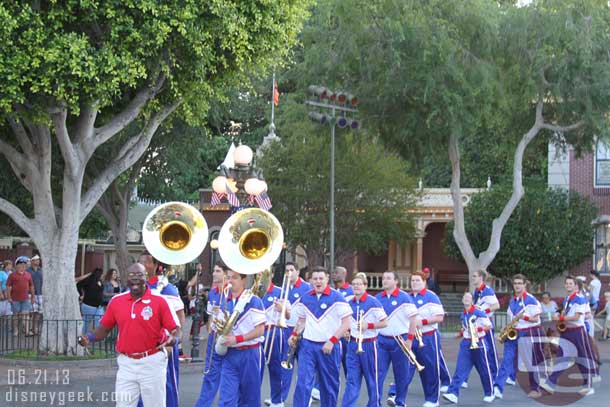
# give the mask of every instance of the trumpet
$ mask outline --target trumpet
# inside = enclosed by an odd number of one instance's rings
[[[364,350],[362,346],[363,342],[363,330],[362,326],[364,311],[359,309],[359,305],[358,307],[357,314],[357,319],[356,324],[358,328],[357,347],[356,354],[360,354],[364,353]]]
[[[522,317],[525,312],[525,307],[503,328],[499,335],[498,340],[502,343],[507,340],[514,340],[518,338],[518,333],[515,327],[520,318]]]
[[[285,360],[281,362],[281,367],[285,369],[291,369],[293,368],[293,364],[292,362],[296,354],[296,351],[298,347],[299,343],[302,338],[302,332],[299,332],[296,337],[295,340],[294,346],[292,346],[287,355],[286,360]]]
[[[418,327],[416,327],[415,330],[415,338],[417,339],[418,343],[418,347],[420,347],[420,348],[425,346],[425,344],[423,341],[423,335],[421,329]]]
[[[565,332],[567,328],[567,324],[563,321],[558,320],[556,325],[557,331],[562,333]],[[560,316],[566,317],[565,316],[565,307],[561,312]]]
[[[400,348],[407,357],[411,363],[415,366],[418,372],[422,371],[425,367],[418,362],[415,355],[412,350],[412,349],[409,348],[407,343],[402,336],[398,335],[397,334],[394,338],[398,344]]]
[[[468,328],[471,339],[471,344],[469,348],[471,350],[475,350],[480,348],[479,343],[478,335],[477,334],[477,330],[475,326],[475,322],[477,318],[474,314],[473,317],[472,315],[468,320]]]

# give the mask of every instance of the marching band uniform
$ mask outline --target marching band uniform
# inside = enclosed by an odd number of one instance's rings
[[[467,379],[470,372],[474,366],[479,374],[483,386],[484,394],[484,401],[489,402],[493,401],[493,377],[491,369],[491,356],[487,342],[485,338],[492,328],[492,324],[486,312],[478,309],[473,305],[469,309],[464,311],[461,317],[463,337],[460,343],[456,365],[455,372],[448,390],[444,397],[451,402],[456,403],[462,383]],[[470,349],[471,343],[471,335],[469,327],[469,321],[474,318],[473,323],[476,329],[479,347],[478,349]]]
[[[321,295],[317,295],[314,289],[302,297],[300,302],[294,307],[292,312],[300,319],[305,319],[305,326],[299,346],[298,353],[298,360],[297,383],[294,396],[294,407],[308,407],[316,373],[319,377],[321,407],[336,407],[340,381],[340,372],[341,344],[337,346],[338,338],[333,336],[329,337],[329,333],[336,331],[341,324],[342,319],[352,314],[351,308],[341,294],[327,286]],[[322,350],[325,343],[329,340],[335,344],[330,354],[324,354]]]
[[[250,407],[259,407],[261,403],[261,362],[262,356],[261,343],[264,339],[264,335],[251,340],[245,341],[238,339],[266,322],[265,313],[261,299],[256,296],[252,296],[235,324],[231,334],[235,336],[238,343],[229,347],[222,363],[220,385],[219,407],[233,407],[237,406]],[[227,310],[230,315],[237,305],[238,297],[233,297],[232,292],[227,300]]]
[[[440,336],[438,330],[438,323],[429,324],[428,321],[431,317],[444,315],[444,310],[439,298],[435,293],[425,288],[422,291],[412,293],[413,299],[418,311],[418,318],[422,324],[422,340],[426,346],[419,348],[419,340],[414,340],[412,348],[418,360],[425,368],[419,372],[426,402],[425,406],[433,406],[438,404],[440,385],[440,367],[441,361],[440,346]]]
[[[166,407],[179,407],[178,387],[179,383],[179,342],[175,341],[172,351],[168,358],[166,388]],[[181,298],[177,287],[169,282],[166,276],[158,275],[147,280],[147,285],[153,293],[161,295],[167,300],[173,311],[178,312],[184,310],[184,304]],[[142,403],[141,398],[139,403]]]
[[[518,333],[518,337],[514,340],[506,340],[504,343],[504,351],[502,363],[499,367],[497,376],[494,385],[494,393],[497,398],[502,398],[506,381],[509,375],[514,374],[519,359],[523,359],[523,356],[519,357],[518,347],[519,339],[524,338],[528,338],[532,339],[528,343],[531,348],[532,355],[531,360],[533,367],[528,367],[530,379],[530,391],[539,391],[540,376],[539,372],[531,372],[540,368],[539,363],[545,363],[542,344],[536,338],[542,336],[539,319],[535,322],[530,321],[540,315],[542,311],[539,301],[532,295],[524,291],[520,297],[514,296],[510,301],[507,311],[508,320],[511,321],[520,312],[525,309],[524,315],[517,323],[515,327]],[[536,374],[538,378],[534,377]]]
[[[342,401],[342,407],[354,407],[359,397],[362,377],[364,377],[369,397],[368,407],[381,407],[380,399],[382,390],[381,385],[382,381],[379,380],[378,363],[377,331],[374,327],[375,324],[386,319],[387,315],[378,300],[364,292],[359,301],[354,295],[348,302],[352,310],[351,329],[351,339],[348,344],[348,348],[345,352],[347,356],[347,377],[345,391]],[[362,332],[362,347],[365,353],[356,353],[358,347],[359,327],[356,323],[362,310],[363,314],[361,320],[367,324],[368,329],[364,328]]]
[[[346,338],[340,338],[341,344],[341,359],[344,373],[347,378],[347,356],[348,342]],[[336,288],[336,289],[346,300],[353,295],[353,289],[351,285],[346,281],[342,286]],[[316,388],[318,387],[316,381]]]
[[[208,335],[206,356],[206,360],[204,364],[204,371],[205,373],[202,384],[199,397],[196,403],[196,407],[211,407],[220,384],[220,374],[222,367],[224,356],[219,355],[215,352],[213,344],[216,333],[216,327],[212,321],[210,324],[210,334]],[[207,312],[210,316],[210,320],[219,319],[223,319],[222,309],[216,307],[223,307],[223,288],[217,286],[210,290],[208,295]]]
[[[394,337],[399,335],[406,339],[410,327],[409,318],[418,314],[417,309],[411,297],[407,293],[397,288],[388,296],[385,290],[375,296],[388,316],[388,326],[379,330],[379,344],[378,348],[379,366],[379,385],[381,390],[391,362],[392,365],[395,383],[395,387],[394,391],[396,392],[395,402],[397,406],[405,406],[408,387],[412,379],[415,369],[401,349],[399,345]],[[394,393],[390,390],[390,394]]]
[[[590,311],[590,304],[586,297],[577,291],[575,291],[564,299],[563,306],[565,316],[573,316],[579,313],[579,319],[574,321],[565,321],[566,329],[564,332],[560,332],[560,338],[573,344],[577,352],[577,364],[585,382],[584,385],[583,394],[593,394],[591,376],[595,371],[595,361],[589,338],[585,326],[585,314]],[[566,368],[572,364],[565,365],[565,363],[556,363],[555,368],[542,387],[546,390],[552,393],[559,378]],[[558,348],[557,361],[562,362],[564,358],[565,347],[561,343]],[[573,356],[565,356],[565,359],[572,359]]]
[[[275,308],[275,303],[281,296],[282,290],[278,287],[271,284],[269,288],[263,297],[262,301],[266,316],[265,337],[265,342],[272,341],[266,345],[267,351],[261,364],[261,382],[262,380],[267,360],[269,360],[268,369],[270,382],[271,402],[271,406],[281,405],[285,399],[281,396],[290,389],[284,389],[283,376],[284,370],[281,366],[281,362],[286,359],[289,347],[287,343],[288,337],[290,333],[287,328],[283,329],[277,326],[279,320],[280,314]]]

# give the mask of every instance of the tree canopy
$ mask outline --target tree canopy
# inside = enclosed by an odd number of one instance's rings
[[[511,217],[504,230],[502,238],[502,249],[487,269],[496,277],[508,279],[516,273],[522,273],[534,282],[539,283],[561,275],[591,257],[593,230],[591,224],[596,215],[597,209],[586,199],[576,193],[555,189],[548,189],[544,184],[530,187]],[[491,222],[501,211],[511,191],[508,187],[494,187],[489,191],[474,195],[465,212],[466,230],[474,251],[482,251],[487,246],[491,230]],[[446,254],[458,260],[463,260],[460,252],[451,235],[453,224],[447,226],[444,244]]]

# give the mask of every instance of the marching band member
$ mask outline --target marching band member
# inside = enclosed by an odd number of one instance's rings
[[[477,308],[484,311],[488,317],[492,325],[491,329],[486,332],[485,339],[490,358],[489,360],[492,377],[494,381],[497,374],[497,367],[498,363],[493,325],[493,314],[500,306],[494,290],[489,286],[485,284],[489,274],[483,270],[476,270],[472,276],[472,280],[475,287],[476,287],[472,295],[472,301]],[[463,383],[467,383],[469,371]]]
[[[468,376],[473,366],[475,367],[480,376],[484,392],[483,402],[492,402],[495,398],[493,394],[493,377],[491,369],[491,354],[485,337],[492,328],[492,324],[486,312],[478,308],[473,305],[473,297],[471,293],[466,292],[463,297],[462,301],[464,306],[464,310],[461,317],[463,337],[459,348],[456,365],[455,372],[448,390],[443,396],[447,400],[453,403],[457,403],[460,389],[463,382]],[[472,334],[476,335],[474,341]],[[477,348],[472,347],[476,344]]]
[[[399,289],[396,273],[392,271],[385,271],[382,277],[383,292],[379,293],[376,297],[387,315],[387,326],[379,330],[378,356],[379,360],[379,387],[383,391],[383,385],[391,362],[395,382],[387,400],[391,406],[405,406],[408,387],[413,376],[414,367],[401,349],[395,337],[402,335],[410,348],[413,339],[417,322],[417,310],[410,295]]]
[[[289,289],[289,281],[285,281],[282,288],[276,286],[271,283],[262,300],[266,315],[264,359],[261,365],[261,380],[262,380],[266,364],[268,366],[271,396],[269,405],[272,407],[283,407],[285,398],[282,397],[284,391],[289,390],[284,388],[283,380],[284,370],[281,366],[281,361],[285,359],[288,352],[288,347],[287,340],[290,334],[287,328],[281,328],[279,324],[281,313],[284,312],[282,296],[286,294],[283,290]],[[286,306],[285,313],[286,320],[290,315],[290,311]],[[290,279],[288,272],[283,279]]]
[[[581,294],[577,289],[575,278],[572,276],[567,276],[564,283],[567,294],[563,303],[563,310],[560,316],[553,316],[553,320],[564,325],[565,329],[559,329],[560,333],[560,338],[567,341],[575,347],[577,355],[570,357],[566,356],[565,359],[571,359],[575,356],[578,358],[577,365],[583,376],[583,387],[580,392],[584,395],[591,395],[595,393],[592,387],[591,374],[594,373],[595,367],[594,355],[590,345],[589,338],[585,328],[585,315],[589,310],[589,303],[586,297]],[[540,386],[549,393],[554,393],[557,381],[565,370],[561,364],[555,364],[555,368],[551,375]],[[564,352],[567,346],[561,343],[558,349],[557,360],[560,361],[564,358]],[[570,367],[571,363],[566,366]]]
[[[340,344],[335,346],[350,326],[351,308],[341,294],[328,286],[329,277],[327,269],[317,266],[312,272],[313,290],[309,293],[303,296],[300,302],[292,310],[298,317],[298,324],[289,341],[290,346],[295,346],[298,328],[303,326],[302,338],[299,342],[298,359],[297,383],[294,396],[294,407],[305,407],[309,405],[311,392],[313,387],[315,374],[319,376],[321,407],[335,407],[337,402],[340,380]]]
[[[337,266],[334,270],[332,277],[335,289],[346,298],[350,297],[354,294],[352,286],[347,282],[347,270],[345,267]],[[346,358],[347,354],[348,342],[346,338],[340,338],[341,344],[341,359],[344,372],[347,378],[347,360]]]
[[[218,407],[259,407],[261,403],[261,366],[262,354],[260,345],[264,338],[264,327],[266,320],[262,302],[260,298],[253,295],[245,305],[236,322],[230,334],[220,338],[217,340],[229,348],[222,363]],[[247,275],[243,275],[229,269],[228,274],[229,281],[232,286],[230,295],[227,301],[227,311],[231,315],[240,304],[240,296],[244,293],[247,281]]]
[[[169,282],[167,278],[163,274],[158,262],[150,253],[144,252],[139,257],[139,263],[145,267],[147,275],[147,285],[152,291],[165,297],[168,302],[177,315],[181,327],[185,327],[185,321],[184,304],[181,298],[177,287]],[[176,341],[173,346],[173,350],[168,356],[167,379],[166,383],[167,389],[166,393],[167,403],[167,407],[179,407],[179,393],[178,389],[179,381],[179,341]],[[178,328],[178,333],[177,337],[181,338],[180,328]],[[141,399],[139,405],[142,406]]]
[[[494,394],[496,398],[502,398],[505,384],[508,377],[515,373],[515,368],[519,359],[526,359],[525,355],[520,356],[518,347],[521,338],[530,338],[529,342],[522,342],[523,346],[528,346],[524,352],[532,352],[530,359],[534,366],[528,368],[530,377],[529,381],[530,388],[529,397],[536,398],[542,396],[539,390],[540,374],[532,371],[540,368],[539,364],[544,362],[544,356],[541,342],[536,339],[542,335],[540,327],[540,315],[542,311],[539,301],[532,295],[526,292],[526,277],[521,274],[515,274],[512,279],[515,296],[510,301],[507,312],[508,321],[516,320],[515,328],[518,334],[518,338],[513,340],[507,339],[504,343],[504,350],[502,363],[499,367],[497,376],[494,385]]]
[[[342,401],[342,407],[354,407],[359,397],[362,377],[364,377],[369,397],[368,407],[381,407],[381,382],[379,381],[378,368],[377,330],[387,326],[387,316],[380,303],[376,298],[371,296],[366,292],[367,282],[365,273],[358,273],[352,280],[354,295],[348,302],[352,309],[351,330],[351,339],[348,344],[347,355],[347,378],[345,392]]]
[[[411,276],[411,287],[413,291],[412,295],[416,306],[418,310],[418,324],[421,330],[422,336],[422,340],[425,346],[419,347],[419,341],[415,340],[412,347],[417,359],[425,368],[419,372],[424,392],[425,400],[424,407],[434,407],[438,406],[440,386],[440,365],[441,361],[440,344],[440,336],[438,332],[438,323],[442,322],[444,318],[444,310],[439,298],[436,294],[431,291],[427,290],[425,283],[425,275],[421,272],[414,272]]]
[[[214,265],[212,276],[213,282],[212,287],[208,295],[208,300],[206,312],[210,315],[208,323],[208,335],[206,355],[206,359],[204,362],[204,375],[199,397],[196,403],[196,407],[211,407],[219,388],[220,380],[220,374],[224,357],[216,353],[214,347],[216,332],[216,328],[213,322],[216,319],[223,319],[223,312],[226,308],[226,296],[224,292],[227,279],[226,266],[220,261]]]

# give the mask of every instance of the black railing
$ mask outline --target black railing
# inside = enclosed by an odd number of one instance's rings
[[[0,317],[0,356],[7,358],[25,359],[78,358],[100,358],[113,357],[115,353],[115,346],[117,335],[116,328],[109,333],[105,340],[97,342],[84,349],[77,344],[77,337],[83,333],[84,320],[34,320],[34,314],[28,315],[6,316]],[[91,323],[89,330],[93,328]]]
[[[458,332],[461,327],[461,318],[462,312],[455,312],[447,312],[444,318],[442,323],[439,324],[439,328],[441,332],[445,332],[449,333],[454,332]],[[493,317],[494,319],[494,325],[496,333],[501,329],[507,324],[507,316],[506,312],[500,312],[495,312]]]

